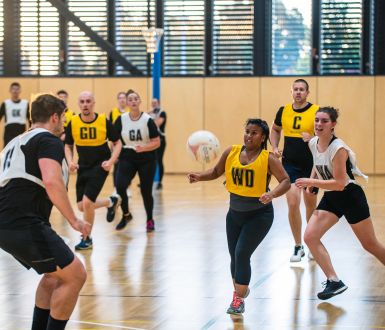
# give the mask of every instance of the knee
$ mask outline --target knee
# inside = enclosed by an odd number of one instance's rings
[[[84,196],[83,199],[82,204],[83,210],[88,210],[93,208],[94,206],[94,202],[92,201],[88,198]]]
[[[361,242],[363,248],[368,252],[372,254],[374,254],[378,246],[378,241],[375,239],[368,239],[366,240]]]
[[[250,263],[250,256],[248,252],[246,250],[242,249],[237,249],[237,251],[235,253],[235,260],[237,264],[242,263]]]
[[[51,291],[56,288],[56,287],[58,283],[58,279],[52,276],[48,273],[46,273],[46,275],[45,273],[42,281],[41,281],[39,285],[45,290],[47,291]]]
[[[75,261],[74,269],[73,267],[73,272],[72,281],[77,284],[80,288],[83,287],[84,283],[85,283],[87,278],[87,274],[86,270],[84,266],[80,261],[79,259],[75,258],[74,263]]]
[[[309,246],[313,245],[321,240],[318,234],[314,231],[308,228],[305,230],[304,237],[304,242]]]
[[[299,209],[300,204],[300,200],[295,198],[291,198],[293,199],[288,199],[287,202],[289,210],[290,211],[296,210]]]
[[[85,211],[84,210],[83,206],[83,202],[81,201],[77,203],[78,210],[81,212]]]

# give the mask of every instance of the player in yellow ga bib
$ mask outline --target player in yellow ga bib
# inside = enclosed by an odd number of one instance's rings
[[[244,145],[234,145],[226,149],[215,167],[203,172],[188,174],[190,183],[213,180],[225,173],[226,179],[226,187],[230,194],[230,206],[226,218],[226,229],[228,248],[231,259],[230,268],[234,286],[233,299],[227,311],[230,314],[242,314],[245,309],[245,299],[249,293],[249,285],[251,276],[250,257],[266,236],[270,229],[274,218],[272,199],[281,195],[288,191],[290,187],[290,182],[288,176],[279,160],[271,153],[266,150],[269,137],[269,128],[266,122],[260,119],[249,119],[246,123],[244,138]],[[268,186],[270,175],[275,176],[279,184],[270,192]]]

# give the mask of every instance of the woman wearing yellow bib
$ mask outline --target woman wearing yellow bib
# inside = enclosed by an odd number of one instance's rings
[[[269,137],[269,128],[266,122],[260,119],[247,119],[244,136],[244,145],[234,145],[226,149],[215,167],[204,172],[188,174],[190,183],[213,180],[225,173],[226,179],[226,187],[230,194],[230,207],[226,219],[226,228],[228,247],[231,259],[231,271],[234,287],[233,301],[227,311],[231,314],[240,314],[244,312],[244,299],[249,293],[249,284],[251,275],[250,258],[252,254],[267,234],[272,224],[274,215],[273,207],[271,202],[273,198],[283,195],[290,189],[290,180],[279,160],[271,153],[266,150]],[[270,191],[268,186],[272,174],[279,182],[278,187]]]

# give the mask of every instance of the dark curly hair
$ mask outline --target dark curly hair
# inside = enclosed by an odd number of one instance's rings
[[[263,141],[262,146],[263,149],[267,149],[267,142],[269,139],[269,131],[270,133],[269,127],[266,121],[258,118],[250,118],[246,120],[245,126],[250,125],[248,124],[256,125],[262,128],[263,135],[265,136],[265,140]]]

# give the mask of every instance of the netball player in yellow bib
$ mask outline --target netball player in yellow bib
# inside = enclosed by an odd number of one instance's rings
[[[78,102],[81,113],[73,117],[66,129],[65,144],[65,154],[69,168],[72,172],[77,171],[76,192],[77,203],[80,211],[84,212],[84,220],[91,224],[91,229],[94,222],[95,213],[95,209],[102,207],[112,207],[115,202],[111,199],[97,199],[110,170],[117,159],[121,150],[122,145],[118,135],[113,126],[104,114],[99,114],[94,112],[95,100],[92,92],[82,92],[78,98]],[[81,239],[80,243],[75,246],[76,250],[92,249],[93,245],[92,238],[89,236]],[[73,153],[74,145],[75,145],[79,158],[78,162],[75,161]],[[113,146],[112,154],[109,146],[109,141]]]
[[[286,195],[289,213],[288,217],[295,243],[294,252],[290,259],[291,262],[299,262],[305,254],[302,242],[302,220],[300,211],[301,191],[294,184],[295,180],[301,177],[310,177],[313,164],[311,153],[308,147],[308,142],[314,134],[314,122],[315,114],[319,107],[306,101],[309,93],[309,87],[307,82],[302,79],[298,79],[293,82],[292,91],[293,103],[285,105],[278,110],[271,132],[271,143],[274,153],[277,157],[281,157],[281,152],[278,148],[282,130],[284,137],[284,147],[282,155],[282,163],[290,178],[291,188]],[[306,219],[308,222],[316,205],[316,190],[314,194],[304,194],[304,201],[306,208]],[[309,251],[309,259],[313,259]]]
[[[67,91],[63,90],[59,90],[57,93],[57,97],[64,102],[65,105],[68,106],[68,98],[69,96]],[[65,112],[65,116],[64,129],[67,127],[71,119],[75,114],[73,111],[67,108],[66,108]],[[63,142],[65,139],[65,132],[64,130],[60,138]]]
[[[260,119],[249,119],[246,123],[244,138],[244,145],[234,145],[226,149],[215,167],[204,172],[188,174],[190,183],[213,180],[225,173],[226,179],[226,187],[230,194],[230,207],[226,219],[226,227],[228,246],[231,259],[231,271],[234,287],[233,299],[227,312],[231,314],[240,314],[244,312],[244,299],[249,293],[249,284],[251,275],[250,258],[252,254],[267,234],[272,224],[274,215],[273,207],[271,202],[273,198],[280,196],[290,189],[289,177],[277,158],[266,150],[269,137],[269,128],[266,122]],[[279,182],[277,187],[270,191],[268,186],[272,174]]]

